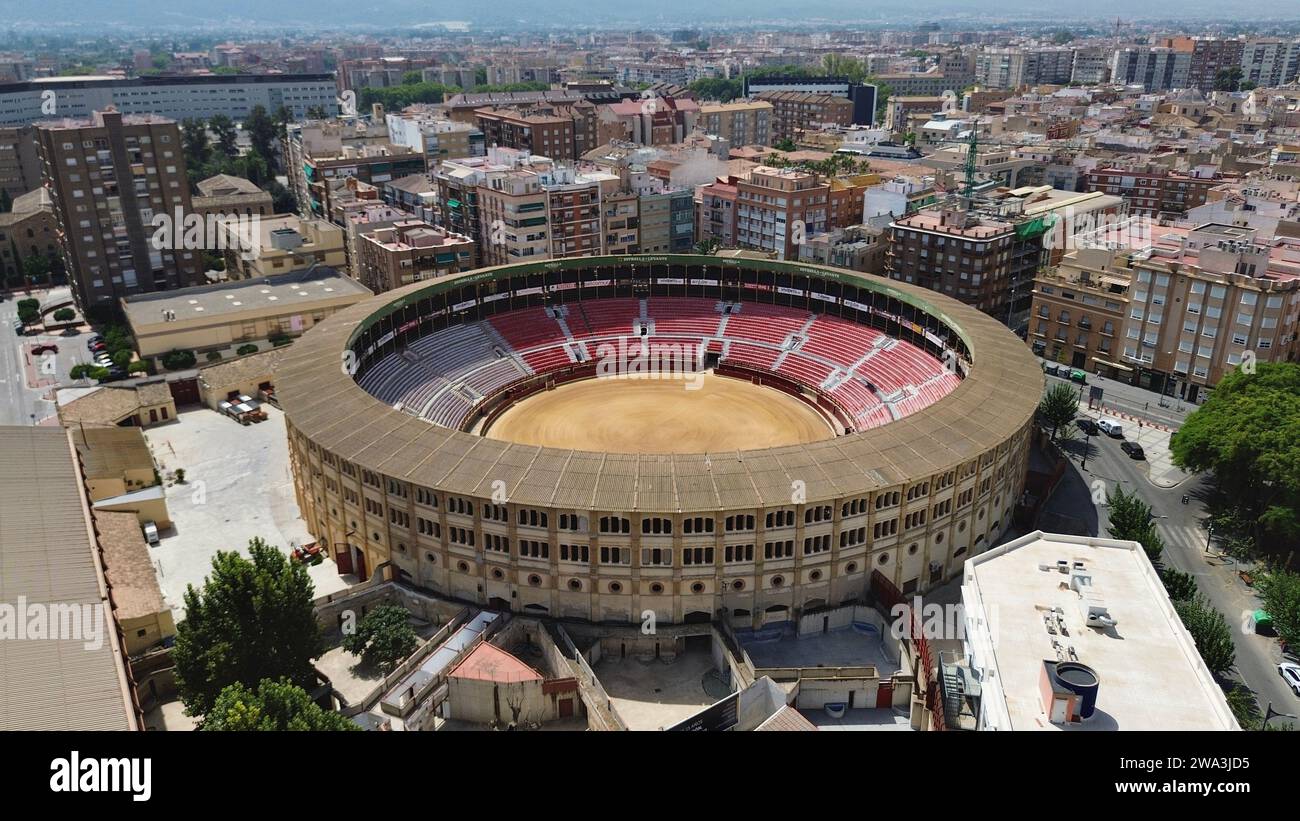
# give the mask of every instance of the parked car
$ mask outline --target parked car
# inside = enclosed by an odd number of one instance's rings
[[[21,336],[27,333],[26,325],[20,320],[15,320],[12,325],[15,334]]]
[[[1300,696],[1300,664],[1292,662],[1283,662],[1278,665],[1279,673],[1282,677],[1289,688],[1298,696]]]
[[[1075,425],[1087,435],[1092,436],[1099,434],[1099,427],[1097,421],[1086,417],[1075,419]]]
[[[47,343],[33,346],[31,350],[32,355],[40,355],[46,353],[58,353],[59,350],[57,344]]]
[[[160,541],[158,529],[154,522],[148,521],[143,524],[143,533],[149,545],[154,546],[159,545]]]
[[[1097,425],[1100,430],[1112,438],[1123,438],[1123,431],[1122,424],[1116,420],[1106,419],[1102,418],[1097,421]]]
[[[1128,455],[1133,459],[1138,460],[1145,459],[1143,447],[1135,442],[1124,440],[1120,446],[1122,451]]]
[[[1049,375],[1055,376],[1059,376],[1061,370],[1060,366],[1055,364],[1049,365],[1044,365],[1044,372]]]
[[[87,349],[90,350],[102,349],[107,347],[106,343],[101,339],[92,339],[87,341]]]
[[[1068,377],[1071,381],[1082,384],[1086,384],[1087,380],[1087,376],[1086,372],[1080,369],[1071,369],[1068,373]]]

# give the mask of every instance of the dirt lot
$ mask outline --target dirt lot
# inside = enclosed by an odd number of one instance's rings
[[[488,437],[535,445],[617,453],[691,453],[762,448],[805,443],[829,438],[834,433],[818,413],[795,398],[777,390],[711,374],[697,374],[689,381],[678,379],[595,379],[568,384],[528,398],[506,411],[487,432]],[[701,380],[698,389],[690,389],[694,379]]]

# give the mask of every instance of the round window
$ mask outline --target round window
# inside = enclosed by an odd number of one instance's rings
[[[882,554],[878,559],[878,564],[882,565],[882,566],[887,564],[889,559],[889,554]]]
[[[568,588],[573,591],[580,591],[582,587],[581,581],[577,579],[571,579],[568,583]]]
[[[705,584],[697,582],[691,585],[691,589],[692,593],[697,594],[701,594],[705,592]]]
[[[542,581],[541,577],[536,574],[531,574],[528,578],[528,583],[532,586],[536,587],[541,585]]]
[[[622,584],[618,582],[613,582],[609,584],[609,591],[616,594],[622,592]]]
[[[814,570],[809,573],[809,579],[814,582],[819,581],[822,577],[822,572],[819,570]]]
[[[908,547],[908,555],[915,555],[919,548],[918,544],[914,543]]]
[[[663,584],[655,582],[651,585],[650,589],[653,594],[662,594],[664,590]]]
[[[504,578],[504,573],[501,569],[497,568],[498,569],[493,569],[492,574],[493,578],[499,580]]]
[[[858,567],[856,562],[849,562],[845,567],[845,572],[851,574],[857,572]]]
[[[468,564],[466,562],[462,561],[457,563],[457,570],[462,573],[468,572],[469,568]]]
[[[743,590],[745,587],[745,582],[742,580],[737,580],[733,582],[732,586],[734,590],[739,591]]]
[[[771,586],[774,588],[779,588],[783,586],[784,582],[784,578],[780,575],[772,577],[771,582]]]

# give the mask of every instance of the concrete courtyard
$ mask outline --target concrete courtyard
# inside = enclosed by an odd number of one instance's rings
[[[718,700],[705,691],[702,679],[714,669],[710,653],[688,652],[677,655],[671,662],[657,659],[643,660],[631,656],[621,659],[616,656],[604,656],[593,669],[609,696],[615,710],[631,730],[658,730],[678,723]]]
[[[249,540],[258,537],[288,553],[292,545],[312,541],[297,508],[291,479],[284,417],[278,409],[264,404],[268,420],[248,427],[207,408],[182,411],[174,422],[144,431],[162,477],[179,468],[185,471],[185,484],[165,481],[167,505],[175,526],[161,533],[161,545],[150,550],[164,597],[179,622],[184,616],[182,596],[188,584],[201,585],[218,550],[236,550],[246,556]],[[318,597],[347,588],[354,579],[339,576],[332,560],[308,569]]]

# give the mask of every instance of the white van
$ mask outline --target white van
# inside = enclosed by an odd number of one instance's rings
[[[1097,421],[1098,428],[1112,438],[1123,438],[1123,429],[1121,423],[1115,420],[1103,418]]]

